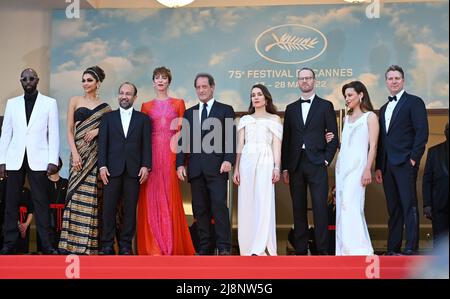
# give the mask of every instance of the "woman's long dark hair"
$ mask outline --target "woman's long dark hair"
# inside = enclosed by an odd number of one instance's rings
[[[367,89],[363,83],[359,81],[352,81],[352,82],[345,84],[342,88],[342,93],[345,100],[345,90],[348,88],[353,88],[356,92],[358,94],[363,93],[363,97],[362,97],[360,105],[362,112],[372,111],[374,110]],[[348,114],[349,115],[353,114],[353,109],[349,109]]]
[[[251,93],[254,88],[259,88],[262,92],[265,98],[266,102],[266,107],[265,105],[266,112],[270,113],[271,114],[277,114],[277,109],[273,102],[272,96],[267,87],[261,84],[256,84],[252,86],[250,94],[250,103],[248,111],[249,115],[255,113],[255,109],[253,106],[251,98],[253,98],[252,97]]]

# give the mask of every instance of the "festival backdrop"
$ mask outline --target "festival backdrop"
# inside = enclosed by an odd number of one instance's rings
[[[197,72],[210,72],[216,79],[215,99],[232,105],[236,111],[247,111],[249,104],[250,87],[257,82],[267,84],[280,111],[299,97],[295,71],[302,67],[312,67],[317,73],[317,94],[333,102],[336,110],[345,108],[341,90],[342,85],[352,80],[360,80],[365,82],[376,110],[386,101],[387,93],[384,77],[385,70],[391,64],[401,65],[406,73],[406,90],[422,97],[428,108],[448,108],[449,104],[449,32],[448,2],[440,3],[385,4],[374,19],[367,14],[367,6],[346,4],[219,8],[135,9],[82,10],[80,19],[68,19],[64,10],[54,10],[52,28],[51,75],[51,96],[58,98],[61,127],[61,152],[64,161],[68,161],[69,149],[66,140],[66,115],[69,99],[75,95],[82,95],[81,78],[84,69],[93,65],[100,65],[106,71],[106,78],[101,87],[100,97],[117,109],[117,89],[122,81],[134,82],[138,89],[138,99],[134,107],[139,110],[142,103],[154,97],[151,77],[153,68],[164,65],[172,70],[173,78],[170,91],[171,96],[185,99],[187,108],[197,103],[193,80]],[[66,164],[63,171],[67,177],[68,169]]]

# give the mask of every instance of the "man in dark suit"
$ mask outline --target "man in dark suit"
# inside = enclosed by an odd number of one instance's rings
[[[115,221],[118,200],[123,200],[124,219],[119,241],[119,254],[132,255],[132,240],[134,236],[136,227],[136,209],[140,185],[147,179],[152,160],[151,151],[151,127],[149,117],[141,112],[136,111],[132,107],[137,95],[137,89],[132,83],[126,82],[119,87],[119,109],[104,115],[100,123],[98,145],[99,152],[98,163],[101,178],[105,186],[102,219],[101,250],[98,254],[107,255],[114,254],[113,246],[116,226]]]
[[[418,204],[416,190],[416,182],[419,166],[428,138],[428,129],[427,114],[424,102],[421,98],[407,93],[404,89],[404,71],[400,66],[392,65],[387,69],[385,76],[387,87],[391,95],[388,102],[381,107],[379,116],[380,130],[376,162],[376,181],[383,184],[386,197],[389,216],[388,227],[388,236],[387,255],[400,255],[402,243],[403,228],[405,225],[406,237],[406,242],[403,254],[410,255],[417,253],[419,240],[419,223]]]
[[[424,212],[424,216],[432,221],[433,237],[433,244],[436,245],[436,243],[448,234],[449,228],[449,186],[448,182],[449,174],[449,124],[447,123],[445,127],[445,133],[446,141],[430,148],[428,154],[423,177],[423,190]]]
[[[215,79],[209,74],[201,73],[196,76],[194,84],[200,103],[185,111],[180,141],[181,149],[177,154],[176,166],[178,178],[184,182],[186,175],[191,185],[193,213],[197,223],[200,243],[198,253],[200,255],[209,255],[211,244],[210,226],[211,218],[215,220],[215,227],[216,244],[219,255],[231,255],[231,229],[227,204],[227,185],[228,175],[235,161],[235,139],[236,133],[234,123],[235,114],[233,108],[214,99]],[[187,173],[185,166],[188,162]]]
[[[334,137],[328,144],[324,136],[328,131],[337,136],[337,125],[335,111],[332,103],[317,96],[314,89],[315,83],[315,72],[309,68],[302,68],[298,73],[298,83],[302,93],[301,98],[286,107],[282,145],[282,159],[283,179],[285,183],[290,185],[290,192],[293,204],[295,244],[295,251],[297,255],[306,255],[308,248],[307,192],[309,186],[312,202],[316,242],[318,254],[327,255],[328,251],[329,236],[328,231],[328,211],[327,206],[328,180],[327,167],[332,161],[337,150],[338,140]]]

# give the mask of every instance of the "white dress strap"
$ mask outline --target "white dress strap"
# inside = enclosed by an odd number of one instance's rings
[[[282,139],[283,131],[283,127],[281,123],[277,118],[277,120],[273,119],[268,119],[266,122],[268,128],[274,135],[276,137],[279,139]]]
[[[254,118],[248,115],[245,115],[239,119],[239,122],[237,128],[238,131],[242,129],[249,124],[255,122]]]

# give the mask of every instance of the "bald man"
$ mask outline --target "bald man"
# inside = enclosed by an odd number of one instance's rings
[[[18,216],[20,193],[27,175],[30,185],[31,195],[35,209],[35,215],[37,230],[41,238],[43,254],[59,254],[52,246],[50,235],[50,213],[49,209],[50,202],[47,194],[48,176],[58,172],[59,146],[59,128],[57,103],[55,99],[45,96],[38,92],[37,87],[39,80],[38,74],[35,70],[28,68],[21,72],[20,81],[25,94],[8,100],[5,111],[0,142],[0,180],[6,180],[5,216],[4,229],[4,238],[3,247],[0,251],[2,255],[15,253],[17,240],[19,235],[18,224]]]

